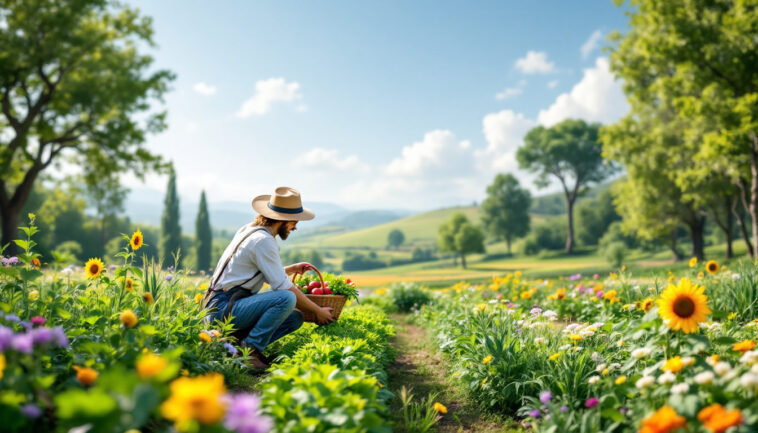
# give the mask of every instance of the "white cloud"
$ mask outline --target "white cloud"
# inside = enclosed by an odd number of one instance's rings
[[[589,121],[595,121],[603,123],[609,123],[617,120],[628,112],[629,107],[620,82],[616,80],[609,68],[609,62],[607,58],[599,57],[592,68],[585,69],[583,77],[572,89],[570,93],[564,93],[558,96],[553,104],[548,108],[539,112],[538,121],[541,125],[550,126],[568,118],[579,118]]]
[[[559,83],[559,81],[557,80],[553,80],[549,82],[548,81],[547,87],[553,89],[551,88],[555,88]]]
[[[300,85],[296,82],[288,82],[283,78],[269,78],[271,79],[257,81],[255,85],[255,94],[243,103],[242,107],[236,112],[237,117],[244,118],[254,115],[262,116],[270,112],[274,103],[287,102],[292,102],[301,99],[302,95],[299,93]]]
[[[425,134],[423,140],[404,147],[401,156],[392,160],[385,169],[386,174],[392,176],[398,176],[415,177],[427,174],[450,173],[449,170],[462,163],[461,158],[466,156],[471,144],[467,141],[458,141],[452,132],[445,130],[434,130]]]
[[[523,143],[523,138],[530,129],[535,126],[535,122],[527,118],[521,113],[517,113],[511,110],[501,110],[503,111],[486,115],[483,119],[483,133],[487,142],[487,148],[482,151],[476,152],[480,167],[485,170],[506,171],[515,171],[518,167],[515,156],[517,150]]]
[[[534,74],[538,73],[545,74],[555,72],[555,66],[553,62],[548,61],[546,52],[537,52],[531,50],[527,52],[526,56],[517,60],[514,67],[525,74]]]
[[[603,38],[603,34],[601,30],[597,30],[592,33],[586,42],[582,45],[580,49],[581,53],[583,59],[586,59],[592,52],[598,48]]]
[[[193,85],[193,90],[197,93],[206,96],[210,96],[215,95],[217,90],[215,86],[209,85],[203,82],[199,82]]]
[[[504,100],[518,95],[522,93],[523,91],[522,89],[518,87],[513,87],[515,88],[505,88],[503,91],[496,94],[495,97],[498,100]]]
[[[354,155],[344,156],[336,149],[315,148],[294,159],[294,165],[300,167],[306,167],[312,169],[328,171],[337,170],[369,170],[368,166],[360,161],[358,157]]]

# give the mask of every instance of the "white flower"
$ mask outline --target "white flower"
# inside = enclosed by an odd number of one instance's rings
[[[609,365],[609,369],[614,370],[612,369],[617,369],[621,367],[621,364],[619,363],[613,363]]]
[[[668,384],[675,382],[676,378],[676,377],[673,373],[669,372],[666,372],[659,376],[657,380],[659,384],[663,385]]]
[[[651,353],[651,349],[647,348],[638,348],[631,352],[632,357],[633,357],[637,359],[641,359],[646,357]]]
[[[546,339],[543,337],[538,337],[534,339],[534,343],[535,345],[539,345],[545,343]]]
[[[576,323],[571,323],[573,324],[570,324],[564,328],[564,332],[568,333],[568,332],[572,331],[577,328],[581,326],[580,325]]]
[[[727,362],[725,362],[721,361],[723,362],[719,362],[714,366],[714,370],[719,376],[723,376],[730,372],[731,372],[732,368],[730,364]]]
[[[591,327],[596,328],[600,328],[604,326],[605,324],[605,322],[597,322],[591,325],[593,326]]]
[[[735,280],[739,280],[741,276],[739,273],[733,273],[731,276],[731,278]]]
[[[674,394],[684,394],[688,392],[690,387],[687,383],[681,383],[672,386],[671,391]]]
[[[648,387],[653,385],[656,379],[652,376],[643,376],[643,377],[637,380],[635,384],[635,386],[639,389],[647,388]]]
[[[716,366],[718,362],[717,357],[713,356],[708,356],[706,359],[706,363],[708,363],[711,367],[715,367]]]
[[[748,351],[744,353],[740,359],[741,364],[742,363],[747,364],[752,366],[757,364],[758,362],[758,350],[751,350],[753,351]]]
[[[64,269],[61,272],[63,275],[68,276],[72,275],[74,271],[73,270],[72,268],[68,267]]]
[[[547,310],[541,314],[545,317],[552,321],[557,320],[558,315],[555,311],[549,310]]]
[[[752,371],[757,374],[758,374],[758,363],[752,366],[751,371]]]
[[[599,372],[603,371],[606,367],[606,365],[605,363],[601,363],[596,367],[596,371]]]
[[[575,352],[578,352],[584,349],[583,348],[582,346],[576,346],[574,349]]]
[[[698,384],[703,385],[707,384],[711,384],[715,377],[713,373],[709,371],[704,371],[694,376],[694,381]]]
[[[594,336],[594,331],[585,329],[585,330],[580,331],[579,334],[580,335],[585,338]]]
[[[588,383],[592,385],[593,384],[597,383],[601,378],[598,376],[593,376],[589,378]]]
[[[745,388],[750,389],[754,389],[754,390],[758,389],[758,375],[752,372],[747,372],[740,377],[740,384]]]
[[[523,325],[524,321],[525,320],[518,320],[517,323],[518,327],[519,326]]]
[[[682,362],[684,366],[690,366],[694,364],[695,360],[694,358],[690,356],[687,356],[682,358]]]
[[[593,352],[591,356],[591,359],[595,362],[597,362],[600,358],[600,354],[597,352]]]

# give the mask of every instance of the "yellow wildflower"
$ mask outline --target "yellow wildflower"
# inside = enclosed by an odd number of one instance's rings
[[[225,411],[224,403],[221,398],[226,392],[222,375],[213,373],[193,378],[181,377],[170,383],[171,396],[161,405],[161,412],[164,417],[175,422],[178,427],[192,420],[197,420],[202,424],[209,425],[217,423],[223,418]]]
[[[442,404],[438,402],[435,402],[433,405],[433,409],[438,412],[441,413],[446,414],[447,412],[447,408]]]
[[[145,379],[159,375],[165,369],[169,362],[164,358],[158,355],[149,352],[148,354],[141,356],[136,365],[137,371],[140,378]]]

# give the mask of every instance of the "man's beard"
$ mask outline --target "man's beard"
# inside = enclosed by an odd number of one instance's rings
[[[282,224],[279,228],[277,232],[277,233],[282,240],[286,240],[290,232],[287,227],[286,224]]]

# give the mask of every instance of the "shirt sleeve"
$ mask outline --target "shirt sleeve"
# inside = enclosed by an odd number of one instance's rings
[[[284,270],[275,240],[267,237],[259,240],[256,250],[256,264],[259,270],[263,273],[265,281],[269,284],[272,290],[288,289],[291,284],[287,275]]]

